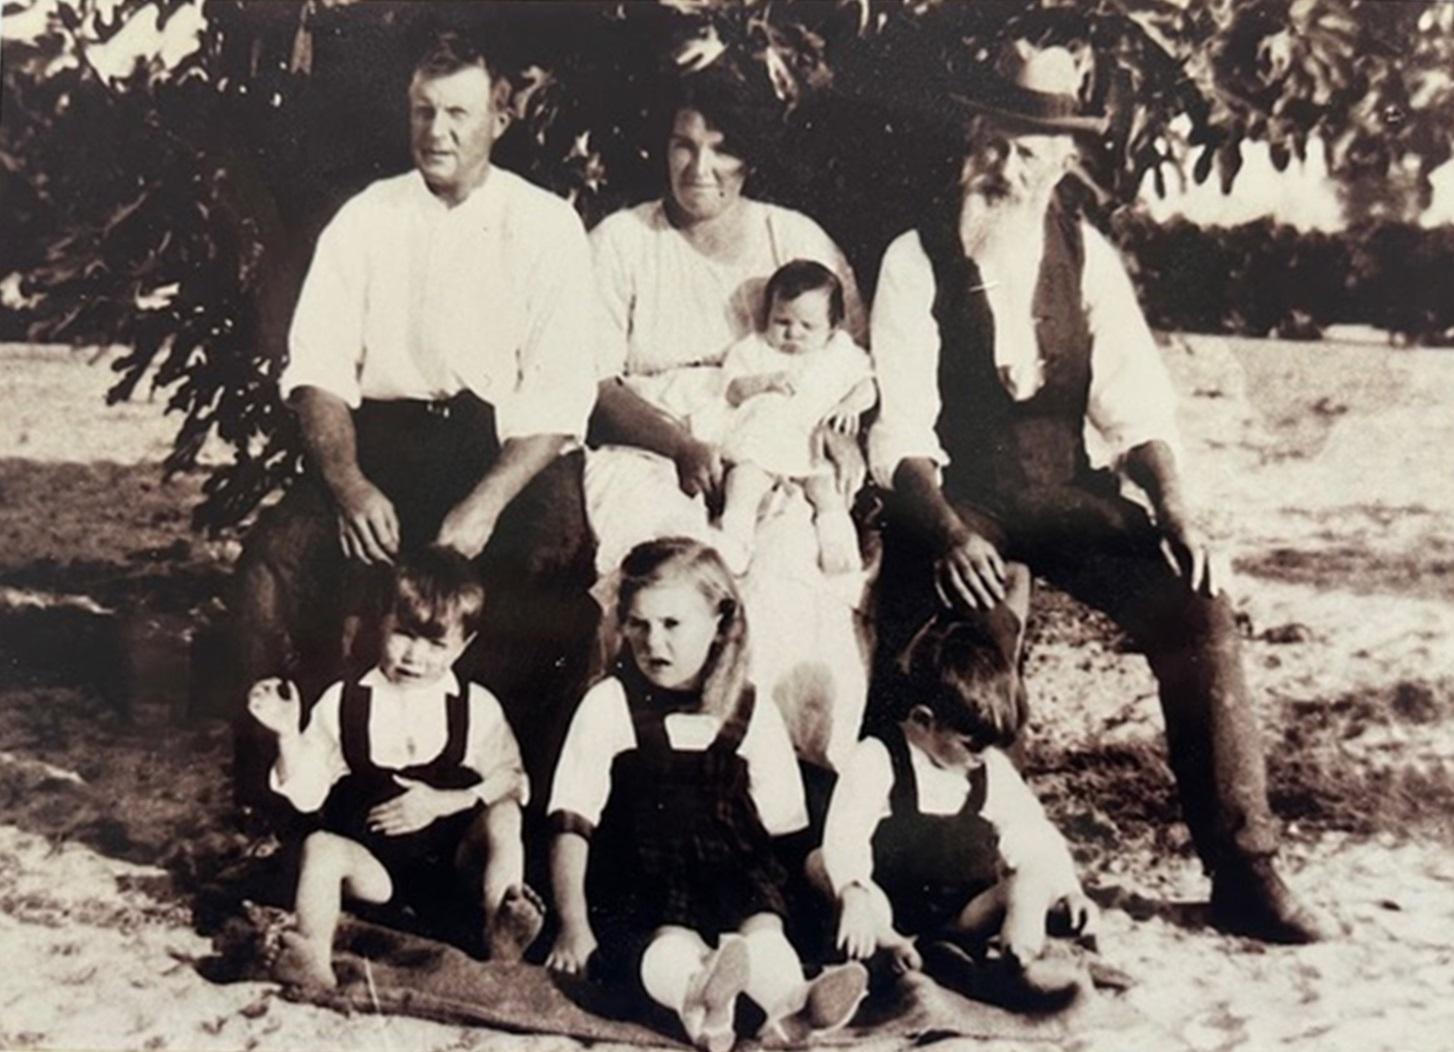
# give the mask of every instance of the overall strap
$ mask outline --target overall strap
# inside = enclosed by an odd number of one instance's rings
[[[639,674],[634,675],[628,674],[618,676],[618,681],[622,684],[638,750],[653,755],[663,755],[671,750],[670,741],[665,728],[666,713],[652,703],[647,693],[642,687]]]
[[[467,699],[469,686],[467,683],[462,691],[449,694],[445,698],[447,735],[445,745],[435,762],[443,765],[456,766],[462,764],[468,740],[469,724],[469,709]]]
[[[711,751],[731,754],[736,752],[745,736],[755,709],[756,699],[755,688],[749,684],[744,687],[732,712],[723,722],[715,739],[709,747]]]
[[[371,756],[368,730],[371,710],[372,693],[370,689],[355,681],[349,680],[344,682],[340,702],[340,743],[344,760],[351,772],[359,773],[376,768]]]
[[[979,814],[983,809],[987,796],[987,766],[981,762],[980,766],[971,771],[968,776],[969,788],[961,814]]]

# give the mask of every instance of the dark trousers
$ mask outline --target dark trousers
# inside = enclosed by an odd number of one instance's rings
[[[1116,620],[1145,654],[1156,677],[1166,726],[1170,761],[1194,844],[1205,865],[1213,872],[1224,860],[1271,854],[1277,846],[1277,829],[1267,801],[1265,768],[1257,722],[1251,706],[1232,610],[1225,597],[1208,598],[1193,593],[1161,556],[1159,535],[1142,507],[1119,495],[1114,477],[1096,473],[1079,485],[1031,489],[999,501],[950,500],[966,524],[993,542],[1004,557],[1026,563],[1034,573]],[[891,510],[886,528],[879,608],[880,647],[876,683],[915,630],[939,609],[933,585],[934,552],[925,539],[914,535]],[[966,612],[965,616],[985,619],[984,613]]]
[[[455,668],[461,679],[484,683],[499,697],[522,748],[536,808],[542,809],[569,718],[584,688],[598,611],[586,591],[593,577],[594,543],[587,523],[581,481],[583,455],[576,452],[557,458],[526,486],[504,513],[477,563],[486,588],[485,620],[477,640]],[[261,677],[280,675],[296,680],[307,704],[341,676],[364,669],[377,658],[377,640],[350,631],[377,614],[382,574],[343,559],[336,514],[320,480],[307,474],[263,516],[248,537],[236,571],[231,602],[238,689],[234,783],[240,803],[270,803],[266,777],[275,755],[274,741],[241,708],[248,686]],[[404,549],[432,542],[445,514],[476,485],[498,455],[492,409],[467,394],[442,404],[415,402],[364,403],[354,414],[360,467],[396,506]]]

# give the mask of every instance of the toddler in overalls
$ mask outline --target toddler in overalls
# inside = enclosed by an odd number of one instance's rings
[[[520,814],[529,792],[516,741],[496,699],[481,685],[460,682],[451,669],[477,632],[486,596],[470,562],[453,550],[432,547],[402,559],[394,569],[390,601],[380,627],[380,661],[369,672],[326,689],[302,728],[298,688],[278,679],[261,680],[249,693],[251,716],[278,737],[278,756],[269,784],[303,814],[319,813],[321,828],[304,839],[296,899],[297,931],[285,933],[274,970],[280,982],[307,987],[333,987],[332,946],[344,894],[365,903],[408,906],[420,911],[461,904],[457,891],[484,917],[479,939],[492,959],[517,960],[541,929],[544,908],[524,882]],[[458,914],[435,917],[458,923]]]
[[[857,963],[829,969],[810,982],[783,930],[785,872],[774,852],[772,837],[800,830],[807,822],[802,781],[782,717],[770,700],[758,700],[747,678],[747,626],[731,574],[713,549],[680,537],[639,544],[624,560],[618,610],[624,643],[613,671],[585,695],[568,732],[548,809],[554,829],[552,870],[560,930],[546,964],[561,972],[580,973],[598,952],[605,971],[638,982],[650,999],[675,1013],[689,1039],[698,1047],[724,1052],[735,1044],[734,1016],[739,996],[745,994],[765,1015],[760,1037],[790,1041],[848,1022],[866,988],[866,970]]]
[[[924,968],[936,979],[971,996],[1032,1009],[1058,1008],[1072,1000],[1083,982],[1079,970],[1043,956],[1048,917],[1062,917],[1070,930],[1088,935],[1096,920],[1095,906],[1083,893],[1066,844],[1001,748],[1013,742],[1027,717],[1023,689],[1005,651],[978,626],[941,615],[924,626],[905,649],[891,707],[899,717],[860,741],[839,773],[826,818],[823,847],[809,858],[809,879],[832,897],[839,911],[837,946],[851,959],[885,958],[896,972]]]

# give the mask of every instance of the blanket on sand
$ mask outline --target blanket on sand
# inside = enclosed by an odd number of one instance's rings
[[[686,1040],[676,1024],[664,1011],[654,1016],[627,992],[583,979],[557,975],[531,964],[481,962],[455,947],[418,935],[345,916],[335,943],[335,969],[341,983],[335,991],[289,995],[346,1012],[397,1013],[460,1025],[482,1025],[517,1032],[558,1034],[584,1040],[662,1046]],[[953,1036],[1061,1043],[1073,1034],[1117,1029],[1141,1017],[1120,997],[1087,989],[1072,1008],[1044,1016],[1024,1015],[963,997],[916,973],[906,976],[889,990],[870,996],[848,1028],[815,1038],[818,1045],[845,1045],[897,1037],[913,1043]]]

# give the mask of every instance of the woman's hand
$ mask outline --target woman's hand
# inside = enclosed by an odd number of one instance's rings
[[[681,489],[689,496],[702,495],[711,510],[719,504],[725,471],[720,452],[715,446],[687,436],[679,445],[674,459]]]
[[[249,692],[247,706],[249,713],[264,727],[280,737],[299,734],[301,697],[292,681],[274,677],[258,681]]]
[[[572,975],[584,975],[590,958],[599,945],[589,925],[563,925],[545,962],[545,966],[550,970]]]

